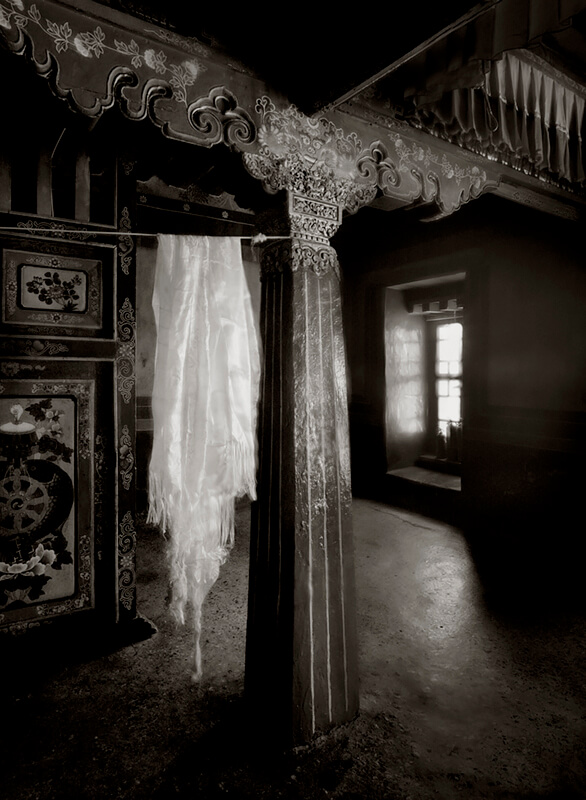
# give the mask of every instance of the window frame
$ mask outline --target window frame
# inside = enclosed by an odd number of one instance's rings
[[[463,312],[460,308],[457,312],[443,312],[427,316],[426,321],[426,378],[428,393],[426,452],[423,456],[426,466],[439,468],[451,466],[454,470],[458,470],[461,462],[449,461],[445,459],[439,459],[437,453],[437,435],[439,424],[437,384],[437,380],[445,377],[448,381],[452,376],[438,376],[436,369],[436,360],[439,325],[459,322],[462,326],[463,338],[465,330]],[[461,395],[460,418],[463,419],[464,413],[464,367],[462,355],[460,374],[453,377],[459,379],[461,383]]]

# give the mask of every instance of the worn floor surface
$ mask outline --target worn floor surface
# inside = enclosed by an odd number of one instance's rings
[[[550,605],[545,586],[537,603],[539,587],[499,593],[498,575],[483,583],[461,531],[430,519],[370,501],[355,500],[354,515],[361,678],[361,714],[353,721],[301,748],[285,751],[275,747],[270,730],[251,730],[242,700],[246,612],[248,509],[238,511],[237,544],[207,602],[205,613],[204,681],[195,687],[188,675],[189,634],[170,623],[165,606],[166,585],[161,536],[149,527],[139,529],[139,608],[159,629],[153,637],[130,645],[48,641],[41,646],[17,648],[0,639],[3,678],[0,711],[0,797],[4,800],[184,798],[323,798],[408,800],[493,798],[499,800],[574,800],[586,797],[586,636],[583,611]],[[516,583],[509,569],[506,581]]]

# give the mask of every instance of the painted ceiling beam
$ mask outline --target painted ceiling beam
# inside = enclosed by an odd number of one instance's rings
[[[309,118],[247,70],[246,66],[232,61],[196,40],[185,37],[88,0],[77,0],[75,6],[46,0],[0,0],[0,30],[10,51],[31,61],[38,74],[48,80],[54,93],[78,111],[95,119],[117,103],[125,116],[134,120],[150,119],[167,137],[209,148],[221,143],[241,153],[246,167],[270,193],[284,189],[303,196],[335,203],[350,213],[382,196],[391,199],[393,207],[418,203],[434,203],[442,217],[486,191],[498,190],[502,173],[500,164],[470,154],[404,124],[385,121],[384,125],[346,113],[334,112]],[[562,203],[564,216],[574,214]],[[532,189],[525,184],[525,196]]]

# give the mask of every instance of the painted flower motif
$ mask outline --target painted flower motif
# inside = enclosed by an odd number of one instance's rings
[[[78,53],[84,57],[91,58],[92,54],[90,50],[82,40],[79,35],[73,39],[73,44]]]
[[[15,404],[10,407],[10,413],[14,418],[17,423],[20,419],[20,418],[24,412],[24,407],[20,404]]]
[[[45,573],[47,567],[52,565],[56,558],[56,553],[52,550],[46,550],[42,544],[38,544],[34,555],[26,562],[14,562],[11,564],[4,562],[0,562],[0,580],[7,580],[19,575],[29,577],[41,575]]]
[[[199,71],[199,67],[197,63],[192,61],[184,61],[183,66],[185,70],[193,79],[197,78]]]
[[[35,555],[40,557],[40,563],[48,566],[52,565],[56,558],[56,553],[52,550],[45,549],[43,545],[39,544],[35,552]]]
[[[0,8],[0,27],[2,27],[6,29],[10,29],[11,27],[11,23],[9,18],[4,11]]]
[[[144,60],[149,68],[154,69],[156,64],[156,55],[154,49],[149,49],[144,51]]]
[[[24,11],[24,3],[20,0],[10,0],[10,2],[12,6],[20,11]]]

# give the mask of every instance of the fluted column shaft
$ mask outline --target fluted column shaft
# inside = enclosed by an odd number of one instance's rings
[[[357,662],[351,517],[351,496],[346,377],[338,262],[330,245],[295,237],[265,245],[261,263],[263,282],[261,317],[264,357],[259,434],[259,499],[254,508],[251,532],[251,559],[246,671],[246,692],[258,712],[267,716],[294,742],[307,741],[313,734],[353,718],[358,709]]]

